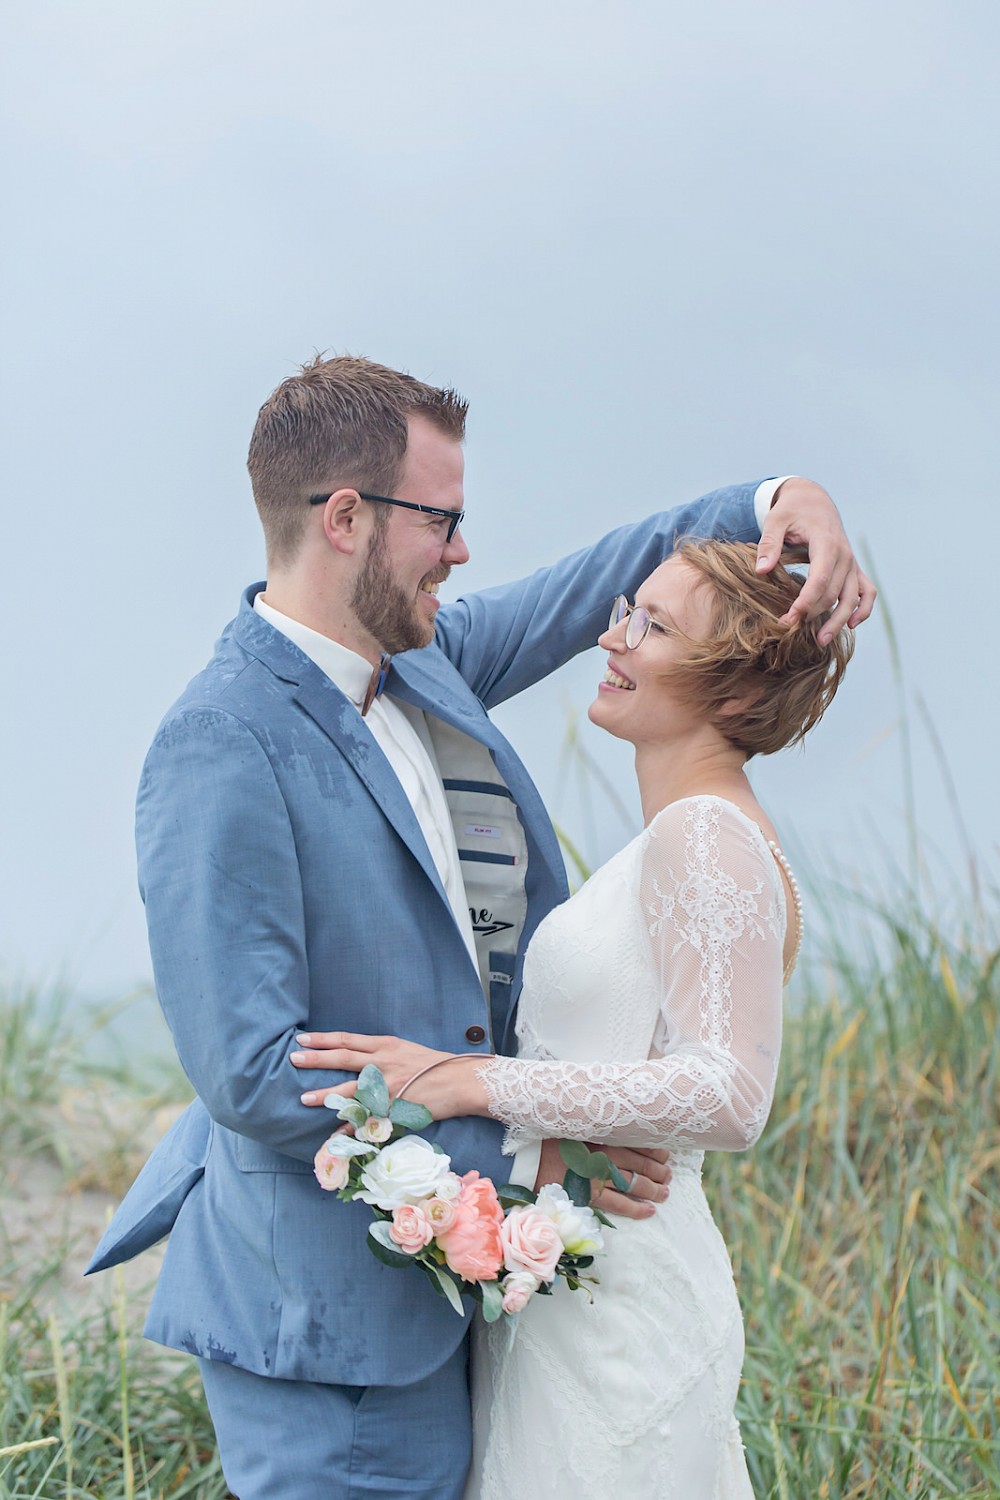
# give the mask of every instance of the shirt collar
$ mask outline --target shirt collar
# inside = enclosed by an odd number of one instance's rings
[[[263,600],[259,592],[253,602],[254,611],[295,644],[309,659],[313,661],[360,711],[372,674],[372,663],[340,643],[285,615]]]

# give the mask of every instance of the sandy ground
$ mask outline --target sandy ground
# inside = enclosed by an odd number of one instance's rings
[[[67,1156],[64,1166],[47,1154],[6,1157],[0,1191],[0,1297],[15,1297],[37,1280],[44,1267],[51,1266],[54,1273],[44,1279],[39,1300],[49,1303],[61,1323],[100,1314],[114,1296],[114,1274],[108,1271],[86,1279],[82,1273],[114,1209],[153,1146],[178,1115],[184,1105],[147,1109],[140,1100],[82,1090],[67,1093],[59,1100],[60,1146]],[[162,1256],[162,1247],[157,1247],[123,1266],[129,1325],[140,1330]]]

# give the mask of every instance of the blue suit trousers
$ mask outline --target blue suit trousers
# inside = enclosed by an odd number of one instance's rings
[[[404,1386],[351,1386],[268,1378],[219,1361],[199,1361],[226,1482],[239,1500],[423,1500],[461,1500],[471,1455],[471,1425],[468,1380],[468,1335],[445,1364],[423,1380]]]

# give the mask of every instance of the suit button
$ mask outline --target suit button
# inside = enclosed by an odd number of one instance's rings
[[[475,1045],[481,1044],[486,1039],[486,1033],[484,1028],[478,1025],[473,1025],[468,1027],[465,1033],[466,1040]]]

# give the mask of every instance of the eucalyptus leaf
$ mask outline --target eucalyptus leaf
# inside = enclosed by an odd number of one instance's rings
[[[411,1131],[419,1131],[426,1128],[433,1122],[433,1114],[424,1106],[415,1102],[403,1099],[396,1099],[391,1105],[388,1115],[393,1124]]]
[[[627,1188],[629,1180],[611,1160],[605,1152],[591,1150],[583,1142],[567,1140],[560,1142],[560,1151],[568,1167],[579,1175],[594,1180],[611,1181],[620,1192]]]
[[[369,1226],[368,1235],[369,1248],[382,1263],[395,1267],[404,1267],[413,1263],[413,1257],[399,1250],[389,1236],[389,1225],[387,1221],[376,1221]]]
[[[326,1095],[323,1101],[323,1107],[335,1111],[345,1110],[354,1106],[354,1101],[335,1093],[331,1093]]]
[[[592,1154],[584,1142],[573,1140],[561,1140],[559,1144],[560,1153],[567,1167],[579,1176],[589,1178],[591,1174],[590,1169],[590,1162]]]
[[[463,1316],[465,1311],[458,1288],[448,1273],[436,1265],[424,1263],[425,1268],[433,1283],[448,1300],[457,1313]]]
[[[608,1163],[610,1168],[610,1179],[614,1187],[621,1192],[627,1192],[632,1179],[626,1177],[615,1164],[608,1159]]]
[[[382,1118],[389,1114],[389,1093],[383,1074],[376,1066],[370,1064],[365,1067],[359,1075],[356,1095],[357,1101],[366,1108],[369,1114]]]
[[[484,1320],[489,1324],[499,1319],[503,1311],[503,1293],[497,1281],[480,1283],[482,1306]]]
[[[336,1131],[325,1143],[325,1149],[329,1155],[340,1158],[367,1157],[374,1155],[377,1149],[370,1144],[360,1141],[355,1137],[343,1131]]]
[[[517,1204],[528,1204],[536,1202],[536,1194],[531,1190],[516,1184],[509,1183],[498,1187],[497,1191],[500,1204],[505,1207]]]
[[[589,1207],[591,1190],[589,1177],[581,1175],[571,1169],[566,1172],[563,1182],[563,1186],[571,1202],[580,1207]]]

